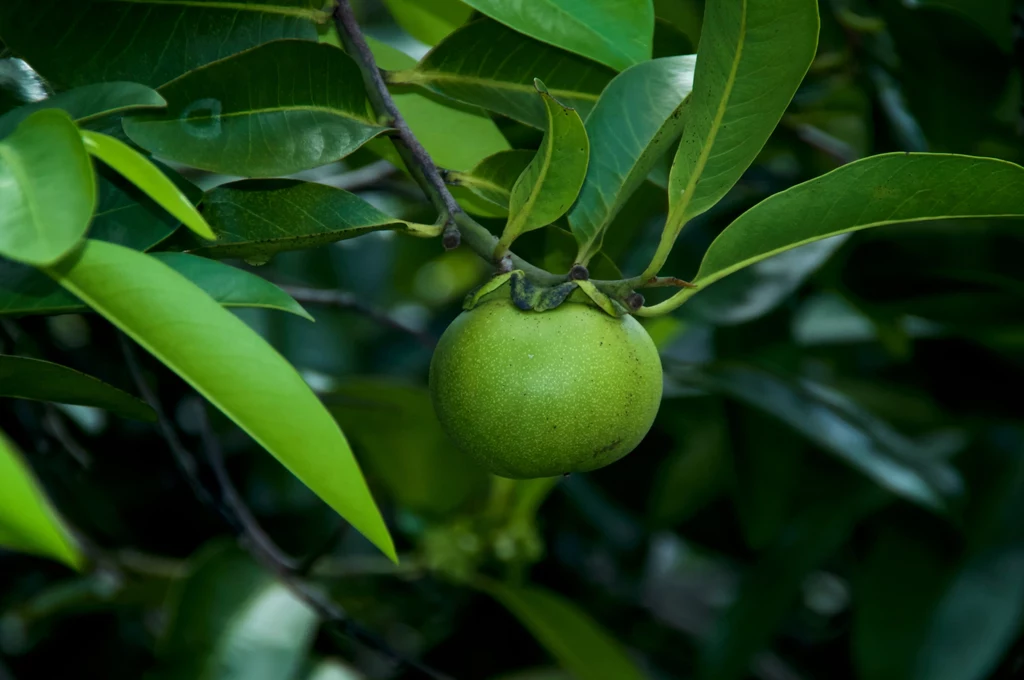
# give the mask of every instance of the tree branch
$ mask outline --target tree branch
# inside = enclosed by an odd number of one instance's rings
[[[294,299],[302,304],[314,304],[356,311],[387,327],[412,335],[426,347],[433,348],[438,340],[430,334],[414,328],[394,318],[385,312],[359,300],[357,296],[350,292],[340,290],[312,288],[287,285],[279,286]]]
[[[497,266],[494,253],[499,239],[461,209],[448,189],[437,167],[410,129],[394,102],[378,67],[355,18],[348,0],[338,0],[333,15],[342,44],[360,68],[371,104],[378,116],[385,118],[398,132],[390,137],[403,161],[416,181],[446,222],[445,245],[449,248],[457,246],[461,241],[488,262]],[[514,268],[522,270],[535,283],[546,287],[566,281],[566,276],[552,274],[512,254]]]

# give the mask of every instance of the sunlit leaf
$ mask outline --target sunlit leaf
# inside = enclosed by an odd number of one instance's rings
[[[74,121],[81,123],[107,115],[137,108],[161,108],[167,104],[155,90],[141,84],[128,82],[106,82],[88,85],[56,94],[41,101],[17,108],[0,117],[0,139],[15,129],[20,122],[36,111],[49,108],[57,108],[66,111]]]
[[[5,0],[0,6],[0,32],[9,47],[55,85],[65,88],[105,81],[132,81],[156,87],[201,66],[271,40],[287,38],[316,39],[316,24],[328,18],[320,0],[267,0],[231,3],[184,0],[165,0],[158,2],[143,0],[95,0],[90,2],[68,3],[63,0]]]
[[[237,54],[190,72],[158,89],[169,105],[163,112],[126,117],[122,126],[131,140],[155,155],[206,170],[245,177],[266,177],[284,175],[338,160],[386,130],[370,113],[358,66],[343,51],[333,46],[300,40],[280,40]]]
[[[700,290],[738,270],[794,247],[829,237],[872,227],[909,222],[976,217],[1024,217],[1024,167],[996,159],[944,154],[913,154],[895,153],[875,156],[850,163],[822,176],[773,195],[747,211],[726,228],[710,246],[693,281],[700,288],[683,291],[663,305],[649,308],[652,314],[674,307]]]
[[[459,0],[384,0],[385,5],[398,24],[412,36],[427,45],[435,45],[466,21],[472,12],[470,7]]]
[[[651,0],[639,0],[624,3],[618,0],[545,0],[535,3],[519,3],[500,0],[463,0],[467,4],[515,30],[540,40],[587,57],[616,69],[621,70],[651,58],[654,24],[654,8]]]
[[[38,112],[25,119],[12,134],[0,141],[0,229],[0,255],[28,264],[43,265],[53,262],[75,246],[84,235],[96,204],[96,182],[91,161],[84,147],[77,128],[65,112],[53,109]]]
[[[249,180],[225,185],[212,190],[204,200],[204,214],[217,238],[211,243],[193,238],[187,245],[188,251],[215,258],[242,258],[255,263],[264,263],[279,251],[310,248],[381,230],[395,230],[418,235],[436,235],[437,230],[430,226],[416,224],[388,216],[354,194],[325,185],[288,180]]]
[[[155,421],[155,415],[151,407],[140,399],[94,377],[65,366],[33,358],[5,355],[0,355],[0,397],[16,398],[88,406],[104,409],[125,417],[147,421]]]
[[[0,431],[0,547],[26,552],[56,559],[76,569],[82,566],[84,559],[57,515],[54,511],[12,442]]]
[[[134,184],[150,198],[194,232],[201,236],[213,240],[215,236],[203,218],[183,192],[147,158],[116,138],[83,129],[81,135],[87,151]]]
[[[175,680],[247,678],[272,680],[294,678],[302,666],[312,645],[317,626],[316,613],[236,547],[212,543],[190,559],[190,572],[170,595],[170,623],[158,647],[159,660],[155,671],[146,676],[148,680]]]
[[[591,159],[582,191],[569,213],[570,226],[580,245],[580,261],[585,263],[600,249],[605,231],[631,194],[650,172],[656,162],[677,139],[684,126],[683,105],[692,90],[695,56],[679,56],[659,59],[634,66],[617,76],[604,91],[596,107],[586,118],[586,130],[591,146]]]
[[[670,214],[662,239],[663,247],[674,241],[683,225],[691,218],[709,209],[725,195],[754,160],[781,118],[815,56],[818,33],[817,3],[813,0],[774,0],[770,2],[748,2],[744,0],[713,0],[707,4],[691,95],[686,114],[686,124],[671,172],[669,188]]]
[[[533,83],[535,78],[543,81],[553,96],[585,117],[596,103],[601,92],[615,74],[609,69],[572,54],[529,38],[489,19],[479,19],[459,29],[426,55],[415,68],[390,74],[389,81],[398,84],[417,84],[456,100],[497,112],[534,127],[544,129],[547,118],[545,107],[536,95]]]
[[[49,275],[145,348],[194,387],[276,457],[304,483],[390,557],[396,557],[391,539],[341,430],[302,378],[266,341],[191,282],[153,257],[112,244],[89,240],[81,248],[46,271]]]
[[[534,586],[517,586],[478,578],[474,585],[492,596],[517,617],[520,621],[563,667],[579,680],[643,680],[644,676],[618,642],[572,602],[553,592]]]

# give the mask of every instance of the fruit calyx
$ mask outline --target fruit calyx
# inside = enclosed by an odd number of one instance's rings
[[[486,302],[503,297],[510,300],[519,310],[543,312],[553,309],[567,301],[589,305],[599,309],[614,317],[620,317],[631,313],[630,309],[621,302],[610,297],[603,292],[589,280],[571,280],[549,287],[539,286],[530,281],[522,270],[515,270],[508,272],[500,273],[468,295],[463,305],[463,309],[468,311]]]

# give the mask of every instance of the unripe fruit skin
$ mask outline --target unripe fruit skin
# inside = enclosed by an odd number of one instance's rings
[[[662,369],[656,346],[641,325],[631,316],[615,318],[587,304],[567,303],[547,312],[520,311],[507,300],[492,300],[459,315],[442,335],[430,365],[430,384],[435,410],[445,431],[458,447],[496,475],[517,479],[544,477],[596,469],[614,462],[634,449],[650,429],[659,408],[662,392]]]

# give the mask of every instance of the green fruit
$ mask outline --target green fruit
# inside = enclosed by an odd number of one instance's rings
[[[662,371],[657,349],[648,334],[633,317],[615,318],[587,304],[567,303],[547,312],[522,312],[505,299],[485,303],[458,316],[441,337],[430,366],[430,382],[435,410],[445,431],[458,447],[496,475],[512,478],[536,478],[596,469],[623,457],[637,446],[650,429],[659,407],[662,391]]]

